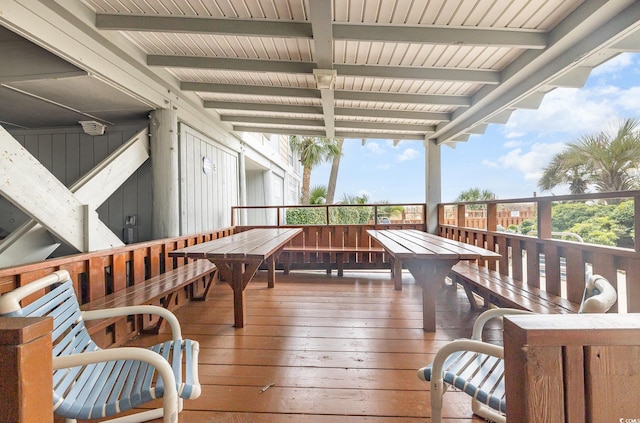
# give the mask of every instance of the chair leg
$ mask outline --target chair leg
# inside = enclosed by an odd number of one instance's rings
[[[487,420],[497,423],[506,423],[506,416],[505,416],[473,398],[472,399],[472,405],[471,403],[473,413]]]
[[[178,414],[182,411],[184,402],[182,398],[178,398],[176,406],[166,403],[163,399],[163,408],[158,408],[117,418],[105,421],[105,423],[140,423],[152,420],[163,419],[163,423],[178,423]],[[68,423],[75,423],[75,419],[73,422],[65,422]]]
[[[430,394],[431,406],[431,423],[441,423],[442,418],[441,413],[442,413],[442,409],[444,390],[444,384],[441,379],[439,380],[431,380],[431,390]]]
[[[163,408],[154,409],[117,418],[113,419],[107,420],[103,423],[140,423],[158,419],[163,419],[163,423],[177,423],[177,413],[169,413],[165,414]]]

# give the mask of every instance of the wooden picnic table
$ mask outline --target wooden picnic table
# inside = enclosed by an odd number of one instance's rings
[[[481,259],[488,260],[501,258],[500,254],[493,252],[489,250],[417,230],[367,230],[368,234],[383,247],[394,263],[394,274],[396,289],[398,288],[398,282],[402,264],[408,269],[422,289],[423,309],[423,330],[432,332],[436,331],[435,306],[436,295],[438,289],[453,266],[460,260],[474,260]]]
[[[268,287],[273,288],[275,284],[275,260],[292,238],[302,232],[302,228],[259,228],[246,231],[173,251],[168,254],[174,257],[185,257],[197,259],[207,259],[215,264],[223,279],[229,283],[234,293],[234,326],[239,328],[244,326],[244,290],[257,271],[263,261],[267,261],[268,275]]]

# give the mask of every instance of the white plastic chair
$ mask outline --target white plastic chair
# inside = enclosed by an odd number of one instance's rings
[[[440,349],[431,364],[418,370],[418,376],[421,380],[430,381],[431,423],[442,423],[442,414],[443,397],[448,387],[452,386],[471,396],[471,406],[473,413],[486,419],[498,423],[506,423],[506,395],[504,383],[504,356],[502,347],[482,341],[482,333],[485,324],[493,318],[516,314],[531,314],[530,312],[516,309],[501,308],[488,310],[479,315],[474,324],[471,339],[454,340]],[[606,313],[617,300],[617,294],[612,285],[603,276],[593,275],[587,279],[579,313]]]
[[[180,325],[173,313],[161,307],[145,305],[81,312],[68,272],[58,271],[0,296],[0,316],[7,317],[51,316],[54,321],[52,338],[53,344],[53,401],[54,413],[64,417],[67,423],[75,423],[77,419],[93,419],[113,416],[158,398],[163,398],[162,408],[146,411],[117,418],[109,421],[124,423],[140,422],[162,418],[165,423],[175,423],[182,408],[182,399],[196,399],[201,392],[198,376],[198,342],[182,339]],[[135,314],[155,314],[165,319],[172,330],[172,340],[155,345],[149,348],[126,347],[106,349],[100,349],[89,336],[83,321]],[[23,307],[19,304],[23,298],[43,290],[47,291],[42,297]]]

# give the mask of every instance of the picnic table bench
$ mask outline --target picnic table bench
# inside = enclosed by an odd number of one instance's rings
[[[477,310],[479,307],[473,294],[476,294],[484,299],[484,308],[492,304],[502,307],[514,308],[543,314],[548,313],[577,313],[581,304],[573,302],[511,277],[472,262],[460,262],[453,266],[449,275],[454,283],[460,284],[465,290],[472,309]]]
[[[287,253],[289,255],[282,261],[284,273],[288,274],[290,270],[290,255],[301,254],[305,255],[312,254],[319,254],[323,255],[321,263],[326,269],[327,274],[330,274],[335,265],[338,277],[342,277],[344,274],[345,265],[347,262],[347,256],[350,254],[354,255],[359,254],[380,254],[384,253],[384,249],[376,246],[328,246],[324,245],[304,246],[292,246],[284,247],[283,253]]]
[[[100,310],[126,306],[149,305],[159,305],[170,310],[174,309],[178,299],[178,294],[181,289],[185,289],[187,298],[197,301],[204,300],[215,277],[217,269],[213,263],[206,261],[192,261],[161,274],[84,304],[80,307],[82,311]],[[137,327],[140,332],[158,333],[164,324],[164,320],[160,318],[140,315],[137,322]],[[87,322],[86,326],[91,333],[115,323],[119,318],[115,317],[109,319]],[[200,281],[204,281],[204,290],[198,294],[193,286]],[[144,321],[145,317],[149,320]]]

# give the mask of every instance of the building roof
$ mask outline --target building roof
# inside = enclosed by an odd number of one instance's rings
[[[85,39],[76,54],[71,44],[47,40],[33,23],[23,25],[11,16],[22,16],[26,12],[0,13],[0,23],[65,61],[69,68],[57,63],[57,69],[37,75],[24,71],[10,78],[4,75],[0,101],[27,93],[33,99],[50,100],[47,106],[63,105],[109,123],[156,108],[185,99],[232,131],[325,136],[338,138],[435,140],[438,144],[465,141],[472,133],[483,133],[488,123],[505,123],[515,108],[536,108],[546,93],[557,87],[582,87],[592,68],[621,52],[639,49],[640,3],[632,1],[568,0],[357,0],[85,0],[69,5],[42,6],[35,0],[23,0],[30,12],[56,15],[51,25],[61,20],[82,32],[79,36],[65,30],[74,41]],[[87,102],[88,91],[77,89],[85,82],[93,84],[95,92],[118,91],[116,96],[94,95]],[[89,54],[84,58],[85,49],[120,59],[104,64]],[[0,108],[0,121],[10,124],[17,109]],[[156,86],[164,86],[170,93],[163,98]]]

